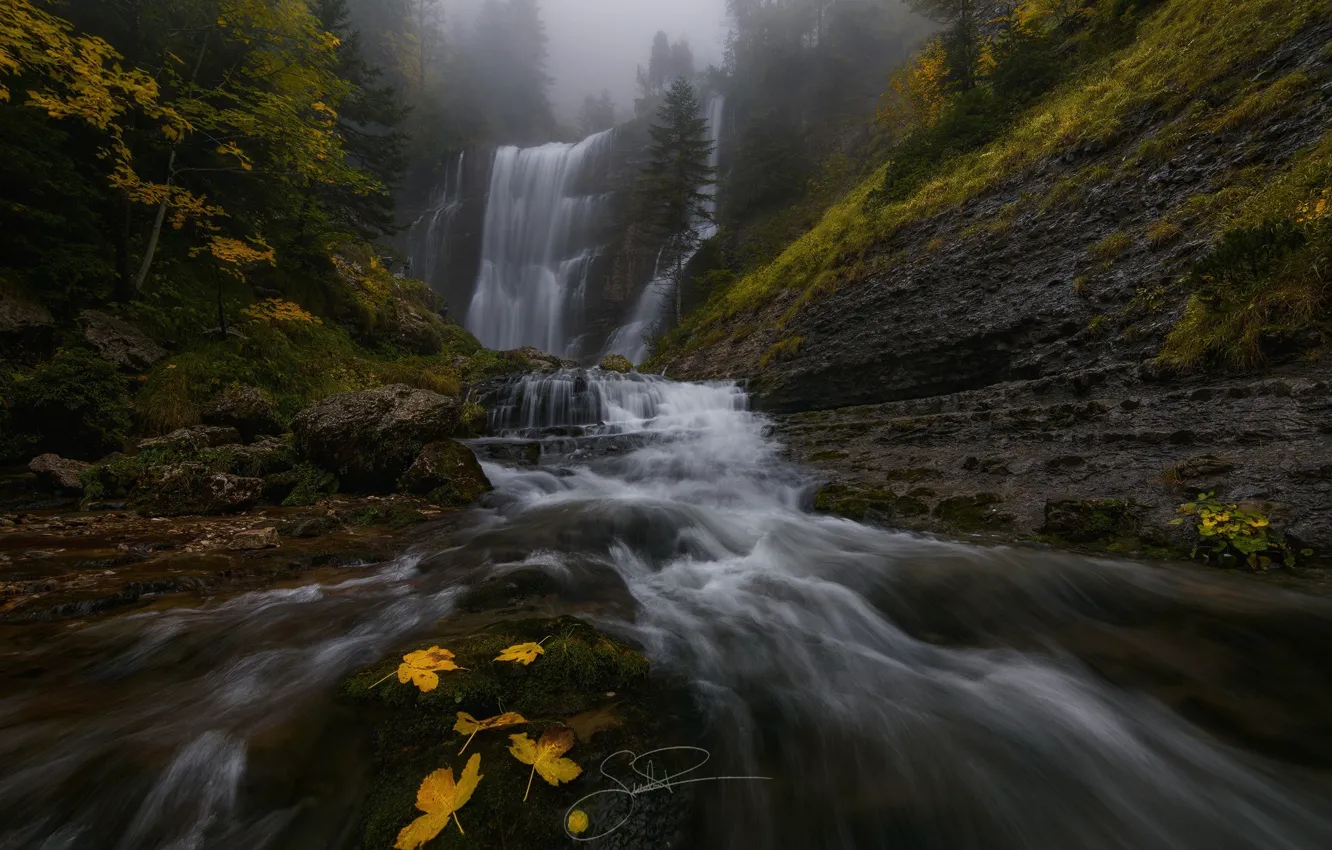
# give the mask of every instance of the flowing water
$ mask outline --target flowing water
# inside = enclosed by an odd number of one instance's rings
[[[603,354],[621,354],[635,364],[643,363],[649,353],[649,341],[658,330],[665,315],[664,311],[674,284],[661,271],[662,252],[659,251],[652,276],[640,294],[633,311],[622,325],[613,332],[605,344]],[[714,140],[708,163],[709,167],[715,170],[720,163],[725,111],[725,97],[718,95],[708,101],[706,109],[708,136]],[[696,223],[698,238],[694,247],[687,249],[684,264],[691,260],[701,244],[715,235],[717,230],[715,221],[705,220]],[[708,198],[706,208],[709,216],[715,215],[717,185],[715,181],[704,186],[702,191]]]
[[[749,412],[741,389],[592,371],[527,377],[493,411],[497,436],[477,444],[486,456],[506,441],[543,440],[536,466],[484,465],[497,490],[464,531],[441,532],[403,557],[333,582],[247,594],[226,600],[113,617],[10,644],[0,660],[0,848],[330,848],[355,846],[354,808],[366,782],[361,737],[333,702],[338,680],[448,618],[464,582],[491,573],[538,568],[558,579],[566,594],[613,598],[584,616],[642,646],[657,670],[685,677],[704,721],[692,743],[710,748],[717,774],[771,776],[710,786],[690,848],[1036,848],[1199,848],[1332,848],[1327,717],[1329,604],[1204,572],[930,540],[809,513],[807,473],[783,462],[762,416]]]
[[[587,192],[584,185],[597,168],[603,168],[614,138],[612,129],[572,144],[554,143],[532,148],[503,147],[497,151],[492,169],[485,217],[480,269],[465,325],[484,345],[498,350],[532,346],[557,354],[577,355],[576,341],[586,277],[600,249],[611,197]]]
[[[442,182],[437,188],[429,209],[412,224],[408,232],[408,254],[411,264],[410,271],[411,275],[430,284],[434,284],[436,274],[442,264],[447,265],[449,258],[448,236],[450,227],[463,206],[465,152],[460,152],[446,171]]]

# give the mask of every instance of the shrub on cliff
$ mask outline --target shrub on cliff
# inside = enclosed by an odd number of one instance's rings
[[[8,401],[12,444],[10,450],[12,454],[51,452],[74,458],[91,459],[122,446],[131,426],[130,403],[124,379],[115,365],[81,349],[66,349],[58,352],[54,358],[14,380]]]

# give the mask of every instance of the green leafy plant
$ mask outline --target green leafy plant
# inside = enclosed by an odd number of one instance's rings
[[[1228,557],[1242,560],[1255,570],[1268,569],[1279,560],[1284,565],[1294,567],[1296,560],[1295,553],[1271,526],[1269,518],[1257,512],[1242,510],[1237,504],[1220,502],[1211,491],[1199,494],[1195,501],[1181,505],[1177,512],[1183,516],[1171,524],[1180,525],[1192,518],[1201,541],[1193,551],[1193,557],[1203,552],[1209,560],[1221,562]],[[1301,554],[1310,554],[1308,549]]]

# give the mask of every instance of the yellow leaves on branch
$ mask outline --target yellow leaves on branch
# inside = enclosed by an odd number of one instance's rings
[[[451,768],[437,770],[426,777],[419,788],[416,803],[417,808],[425,813],[400,831],[394,846],[397,850],[415,850],[435,838],[452,818],[461,833],[465,834],[456,813],[470,799],[482,776],[479,772],[480,754],[473,754],[462,771],[459,779],[455,782]]]
[[[454,654],[450,651],[433,645],[430,649],[416,651],[403,656],[403,663],[399,665],[397,672],[399,682],[406,684],[409,680],[423,692],[429,692],[435,689],[439,683],[437,672],[461,669],[454,662]]]
[[[457,712],[457,721],[454,727],[454,731],[469,736],[459,752],[459,756],[465,750],[477,732],[514,725],[521,724],[528,722],[522,715],[515,712],[507,712],[482,720],[478,720],[467,712]]]
[[[292,302],[276,298],[270,298],[248,306],[242,310],[242,315],[251,321],[269,324],[295,323],[300,324],[322,324],[321,320],[303,309],[298,305]]]
[[[549,729],[535,743],[525,733],[510,735],[511,744],[509,751],[519,761],[533,766],[523,800],[527,800],[533,776],[539,773],[548,784],[554,786],[571,781],[581,773],[581,767],[571,760],[561,757],[574,745],[574,735],[572,729],[560,726]]]
[[[544,649],[539,643],[533,642],[515,644],[505,649],[493,660],[520,663],[525,666],[530,665],[539,654],[544,654]]]
[[[883,96],[878,117],[881,122],[895,130],[905,132],[916,126],[931,126],[940,118],[948,101],[948,76],[950,68],[946,49],[941,38],[935,37],[911,61],[906,68],[894,74],[890,82],[890,90]]]

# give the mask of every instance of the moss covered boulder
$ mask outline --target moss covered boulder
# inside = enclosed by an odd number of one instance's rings
[[[492,488],[471,448],[453,440],[441,440],[426,445],[398,482],[401,492],[426,496],[433,504],[458,507],[469,505]]]
[[[633,364],[627,357],[617,354],[607,354],[601,361],[599,365],[602,370],[610,371],[620,373],[627,373],[633,371]]]
[[[630,797],[618,794],[586,795],[615,786],[601,774],[603,760],[622,749],[641,754],[657,748],[693,743],[690,701],[679,691],[656,682],[643,655],[576,619],[564,617],[499,623],[467,637],[436,637],[401,648],[401,653],[361,671],[344,683],[342,694],[373,727],[375,755],[372,784],[360,820],[362,848],[392,848],[399,832],[421,814],[414,805],[421,780],[437,769],[451,768],[457,777],[472,754],[480,754],[481,783],[459,814],[466,835],[450,824],[426,848],[506,848],[510,850],[542,850],[571,843],[565,831],[566,815],[575,804],[589,815],[589,836],[613,826],[629,812]],[[693,800],[686,785],[668,792],[638,795],[628,820],[607,839],[614,847],[681,846]],[[568,783],[552,786],[510,753],[511,735],[526,734],[533,742],[547,732],[566,734],[571,729],[574,746],[563,754],[582,770]],[[439,684],[427,693],[397,679],[399,656],[434,645],[451,650],[460,669],[436,672]],[[515,711],[525,722],[478,732],[472,739],[454,730],[460,711],[480,720]],[[540,642],[542,650],[529,665],[495,660],[508,646]],[[604,768],[632,786],[635,778],[623,755],[607,762]]]
[[[367,391],[338,394],[325,399],[298,415],[292,424],[296,448],[303,456],[336,475],[344,491],[388,493],[395,490],[399,477],[408,470],[426,445],[450,437],[459,424],[459,405],[456,399],[426,390],[395,384]]]
[[[239,476],[213,471],[205,464],[195,461],[186,461],[153,468],[140,478],[132,494],[137,509],[142,513],[153,516],[215,515],[241,512],[260,502],[264,492],[264,482],[258,478]]]
[[[205,424],[235,428],[245,440],[253,440],[262,435],[274,435],[282,433],[281,421],[276,408],[269,397],[257,388],[233,384],[206,405],[202,411],[202,418]]]

